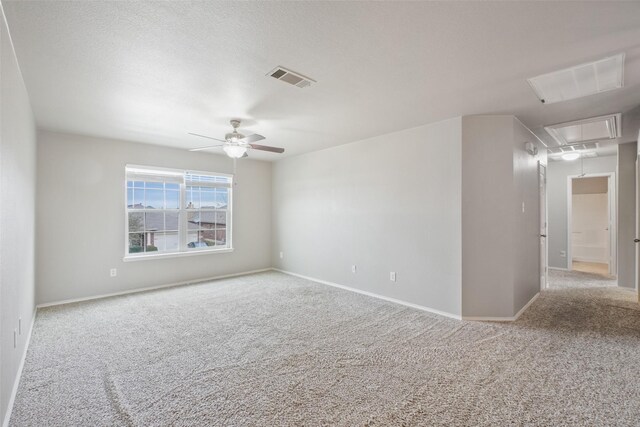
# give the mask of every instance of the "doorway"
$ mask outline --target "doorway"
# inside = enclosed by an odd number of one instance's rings
[[[568,177],[568,254],[568,269],[611,277],[615,277],[617,273],[616,260],[616,217],[615,176],[612,172],[605,174],[587,174]]]

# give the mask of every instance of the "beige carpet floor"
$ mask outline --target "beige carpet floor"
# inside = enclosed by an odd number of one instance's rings
[[[638,426],[640,421],[640,311],[631,292],[609,287],[562,288],[545,291],[516,323],[490,323],[457,321],[274,272],[270,272],[201,284],[48,308],[38,314],[11,420],[11,426],[513,426]]]

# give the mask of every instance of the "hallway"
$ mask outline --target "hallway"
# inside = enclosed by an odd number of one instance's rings
[[[548,281],[549,283],[549,290],[558,289],[585,288],[596,288],[617,287],[617,283],[616,279],[598,274],[579,271],[572,271],[549,269]],[[623,289],[621,290],[624,292],[628,292]]]

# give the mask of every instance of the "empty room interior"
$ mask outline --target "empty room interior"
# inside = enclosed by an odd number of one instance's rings
[[[640,1],[549,2],[141,1],[48,1],[2,0],[0,75],[0,421],[9,426],[640,426],[640,201],[638,136],[640,129]]]

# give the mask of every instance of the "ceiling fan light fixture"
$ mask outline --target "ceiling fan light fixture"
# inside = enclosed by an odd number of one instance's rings
[[[228,144],[223,146],[223,149],[229,158],[242,158],[247,151],[247,147],[245,146]]]

